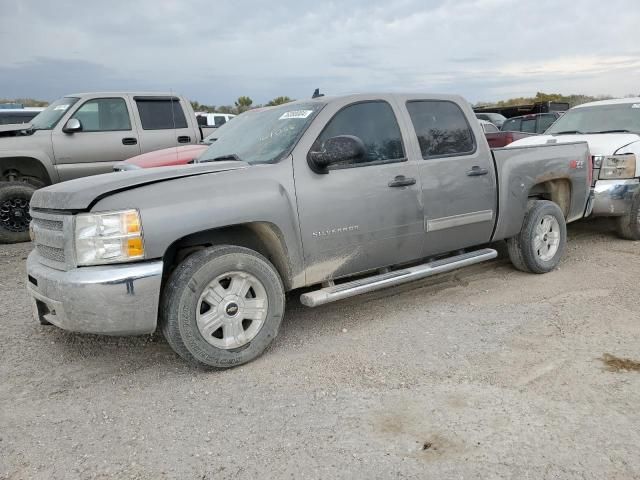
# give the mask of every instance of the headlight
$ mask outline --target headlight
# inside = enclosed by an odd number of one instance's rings
[[[599,179],[616,179],[633,178],[635,174],[636,164],[636,156],[633,154],[625,154],[621,155],[595,156],[594,159],[594,168],[600,168]]]
[[[125,211],[79,214],[75,218],[75,241],[76,259],[78,265],[94,265],[121,262],[144,258],[144,247],[142,229],[139,212],[135,210],[125,210]]]

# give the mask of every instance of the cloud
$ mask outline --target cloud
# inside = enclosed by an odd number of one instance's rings
[[[500,0],[355,0],[316,2],[302,0],[168,1],[151,0],[96,2],[26,0],[0,3],[0,43],[16,47],[3,49],[3,61],[0,65],[0,96],[31,96],[51,99],[73,91],[131,89],[178,91],[205,103],[228,104],[240,95],[248,94],[258,103],[282,94],[304,99],[317,87],[330,94],[372,90],[416,90],[460,93],[472,101],[497,99],[513,94],[533,94],[538,90],[622,95],[637,90],[640,73],[640,54],[636,51],[640,38],[640,11],[628,0],[576,0],[572,2]]]

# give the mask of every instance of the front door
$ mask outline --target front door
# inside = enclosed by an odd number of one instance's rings
[[[82,127],[81,131],[77,131],[73,133],[64,133],[62,124],[58,125],[54,131],[52,139],[56,165],[61,181],[95,174],[111,172],[114,163],[127,159],[140,153],[137,132],[132,126],[129,110],[125,99],[120,97],[111,98],[95,98],[86,101],[77,108],[70,118],[79,120]]]
[[[405,146],[392,105],[385,100],[371,100],[339,106],[331,104],[322,111],[313,125],[314,131],[307,132],[307,146],[304,141],[296,151],[294,162],[296,191],[306,269],[306,283],[315,283],[413,260],[421,256],[423,231],[420,184],[416,164],[407,159]],[[326,140],[337,135],[355,135],[365,143],[366,155],[358,161],[332,166],[326,174],[314,173],[307,164],[306,158],[309,151],[321,151]]]
[[[426,256],[455,250],[488,242],[491,237],[497,213],[496,180],[492,157],[479,124],[472,128],[459,105],[449,100],[422,100],[409,98],[405,103],[409,118],[415,132],[413,139],[413,155],[417,158],[424,208],[425,241],[424,252]],[[470,108],[466,114],[474,118]]]

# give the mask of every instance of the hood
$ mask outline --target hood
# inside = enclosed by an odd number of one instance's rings
[[[609,134],[588,134],[566,135],[541,135],[521,139],[514,142],[504,148],[540,145],[557,143],[588,142],[590,153],[595,156],[602,155],[609,155],[613,154],[623,147],[635,142],[640,141],[640,136],[635,134],[621,133],[613,133]]]
[[[33,126],[29,123],[23,123],[19,124],[14,124],[0,125],[0,133],[8,132],[12,132],[31,129],[32,127]]]
[[[82,178],[56,184],[35,191],[30,203],[32,208],[81,211],[89,209],[96,201],[110,194],[127,190],[140,186],[166,181],[173,179],[214,173],[224,171],[248,168],[249,163],[237,161],[221,161],[191,165],[187,165],[170,169],[166,168],[138,169],[125,172],[110,173]]]
[[[200,155],[209,146],[196,144],[177,147],[168,148],[143,154],[130,158],[122,163],[133,165],[142,168],[148,168],[164,166],[183,165],[187,163]]]

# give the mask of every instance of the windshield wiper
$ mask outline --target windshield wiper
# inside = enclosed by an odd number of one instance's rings
[[[584,132],[577,130],[567,130],[565,131],[555,132],[550,135],[576,134],[583,134]]]
[[[229,160],[242,161],[238,155],[234,154],[224,154],[226,155],[222,155],[209,159],[203,159],[199,161],[199,163],[212,162]]]
[[[615,133],[636,133],[626,129],[610,129],[612,130],[608,130],[598,131],[589,132],[587,133],[596,134]]]

